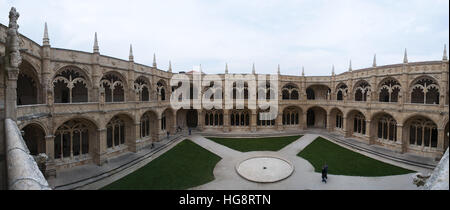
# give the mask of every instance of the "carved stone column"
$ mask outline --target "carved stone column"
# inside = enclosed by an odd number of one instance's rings
[[[54,142],[55,136],[51,135],[45,137],[46,147],[46,154],[48,157],[48,159],[46,165],[45,176],[48,177],[56,177],[56,171],[54,159]]]
[[[396,138],[397,138],[396,144],[399,145],[400,150],[398,151],[402,153],[406,152],[404,148],[405,144],[404,146],[404,140],[402,139],[405,139],[403,135],[403,124],[397,124],[397,134]]]
[[[107,128],[97,129],[98,135],[98,141],[95,148],[93,152],[94,152],[93,157],[94,161],[96,164],[101,166],[102,165],[106,162],[107,146]]]
[[[225,132],[229,132],[230,130],[230,119],[229,110],[225,109],[224,110],[224,118],[223,131]]]

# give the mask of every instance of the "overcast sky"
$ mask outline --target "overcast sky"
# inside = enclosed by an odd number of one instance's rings
[[[407,48],[410,62],[442,59],[444,44],[449,44],[449,0],[244,0],[121,0],[38,0],[0,0],[0,23],[7,25],[9,9],[14,5],[21,15],[19,19],[19,32],[41,44],[44,27],[44,22],[48,23],[51,47],[64,48],[92,52],[94,33],[98,33],[101,54],[128,60],[129,45],[133,44],[135,62],[151,66],[154,52],[156,54],[158,67],[166,70],[171,59],[174,72],[188,71],[201,64],[205,73],[223,73],[227,62],[231,73],[250,73],[254,61],[257,73],[275,73],[279,63],[282,74],[299,75],[303,65],[307,76],[330,75],[333,63],[338,74],[348,70],[349,60],[352,59],[353,69],[371,67],[374,54],[376,53],[378,65],[402,63],[404,49]]]

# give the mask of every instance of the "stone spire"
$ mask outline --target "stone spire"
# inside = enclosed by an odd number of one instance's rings
[[[133,52],[131,43],[130,45],[129,60],[129,61],[133,62],[134,60]]]
[[[49,46],[50,44],[49,36],[48,33],[48,29],[46,21],[45,24],[44,32],[43,41],[43,45],[45,46]]]
[[[376,57],[376,53],[374,56],[373,63],[373,67],[377,67]]]
[[[203,74],[202,65],[201,63],[199,67],[200,73],[201,74]]]
[[[280,64],[278,64],[277,74],[280,75],[281,73]]]
[[[156,68],[157,68],[156,57],[155,53],[154,52],[153,61],[153,67]]]
[[[252,72],[252,74],[256,74],[255,63],[253,63]]]
[[[443,59],[444,61],[448,60],[447,55],[446,45],[444,45],[444,50]]]
[[[332,76],[335,76],[335,67],[333,63],[332,70]]]
[[[229,73],[228,68],[228,64],[226,62],[225,73],[226,74],[228,74]]]
[[[305,76],[305,73],[304,66],[302,66],[302,76]]]
[[[95,32],[94,46],[93,49],[94,53],[99,53],[99,48],[97,36],[97,32]]]
[[[403,63],[408,63],[407,51],[406,47],[405,49],[404,58]]]
[[[170,59],[169,61],[169,67],[168,72],[172,73],[172,65]]]
[[[352,71],[352,61],[350,59],[349,70],[351,73]]]

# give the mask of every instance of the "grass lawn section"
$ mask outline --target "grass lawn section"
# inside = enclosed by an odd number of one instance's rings
[[[148,164],[127,176],[103,188],[103,190],[182,190],[208,183],[214,179],[213,170],[216,165],[221,159],[221,158],[196,144],[190,140],[185,140],[177,145]]]
[[[413,173],[414,171],[409,170],[395,166],[373,159],[352,151],[319,137],[297,155],[307,160],[314,166],[316,172],[321,173],[321,169],[326,162],[329,167],[329,174],[339,175],[358,176],[375,177],[380,176],[397,175]]]
[[[295,141],[303,136],[289,136],[287,137],[280,137],[258,138],[218,138],[206,137],[209,139],[219,144],[226,146],[230,148],[241,152],[262,151],[278,151]]]

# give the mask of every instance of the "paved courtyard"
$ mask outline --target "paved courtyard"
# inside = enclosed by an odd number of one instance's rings
[[[298,140],[277,152],[254,152],[242,153],[216,143],[201,136],[195,136],[191,138],[194,142],[218,155],[223,158],[217,165],[214,171],[215,181],[191,189],[196,190],[294,190],[341,190],[345,189],[352,190],[414,190],[418,188],[412,182],[412,174],[401,175],[397,176],[375,177],[362,177],[344,176],[328,175],[328,183],[326,184],[321,182],[321,173],[315,173],[312,165],[307,161],[297,156],[297,154],[317,138],[320,135],[311,134],[307,134]],[[291,162],[295,168],[293,174],[285,180],[276,183],[262,184],[249,181],[239,176],[236,172],[235,168],[238,163],[248,158],[261,155],[276,156],[281,157]]]
[[[221,157],[222,159],[215,167],[214,172],[215,180],[206,184],[192,188],[192,190],[413,190],[417,189],[412,180],[412,174],[378,177],[364,177],[333,175],[328,174],[328,183],[321,183],[321,174],[315,172],[313,166],[306,160],[296,155],[305,148],[319,136],[328,139],[325,135],[318,134],[310,134],[302,134],[302,137],[277,152],[240,152],[219,144],[204,137],[209,135],[198,133],[191,136],[180,136],[176,138],[158,143],[157,147],[153,149],[147,148],[138,153],[127,153],[119,157],[111,159],[108,163],[102,166],[88,165],[65,170],[58,172],[58,178],[50,181],[53,186],[60,186],[55,189],[99,189],[133,172],[168,151],[183,140],[187,138],[204,148]],[[293,165],[294,169],[293,173],[287,178],[281,181],[274,183],[257,183],[249,181],[238,174],[236,170],[236,165],[249,158],[260,156],[271,156],[280,158],[286,160]],[[397,161],[390,160],[376,155],[353,149],[340,143],[339,145],[378,160],[394,165],[415,171],[426,172],[430,172],[430,169],[414,166]],[[403,153],[397,155],[403,157]],[[134,164],[131,160],[136,160]],[[242,134],[243,137],[248,135]]]

